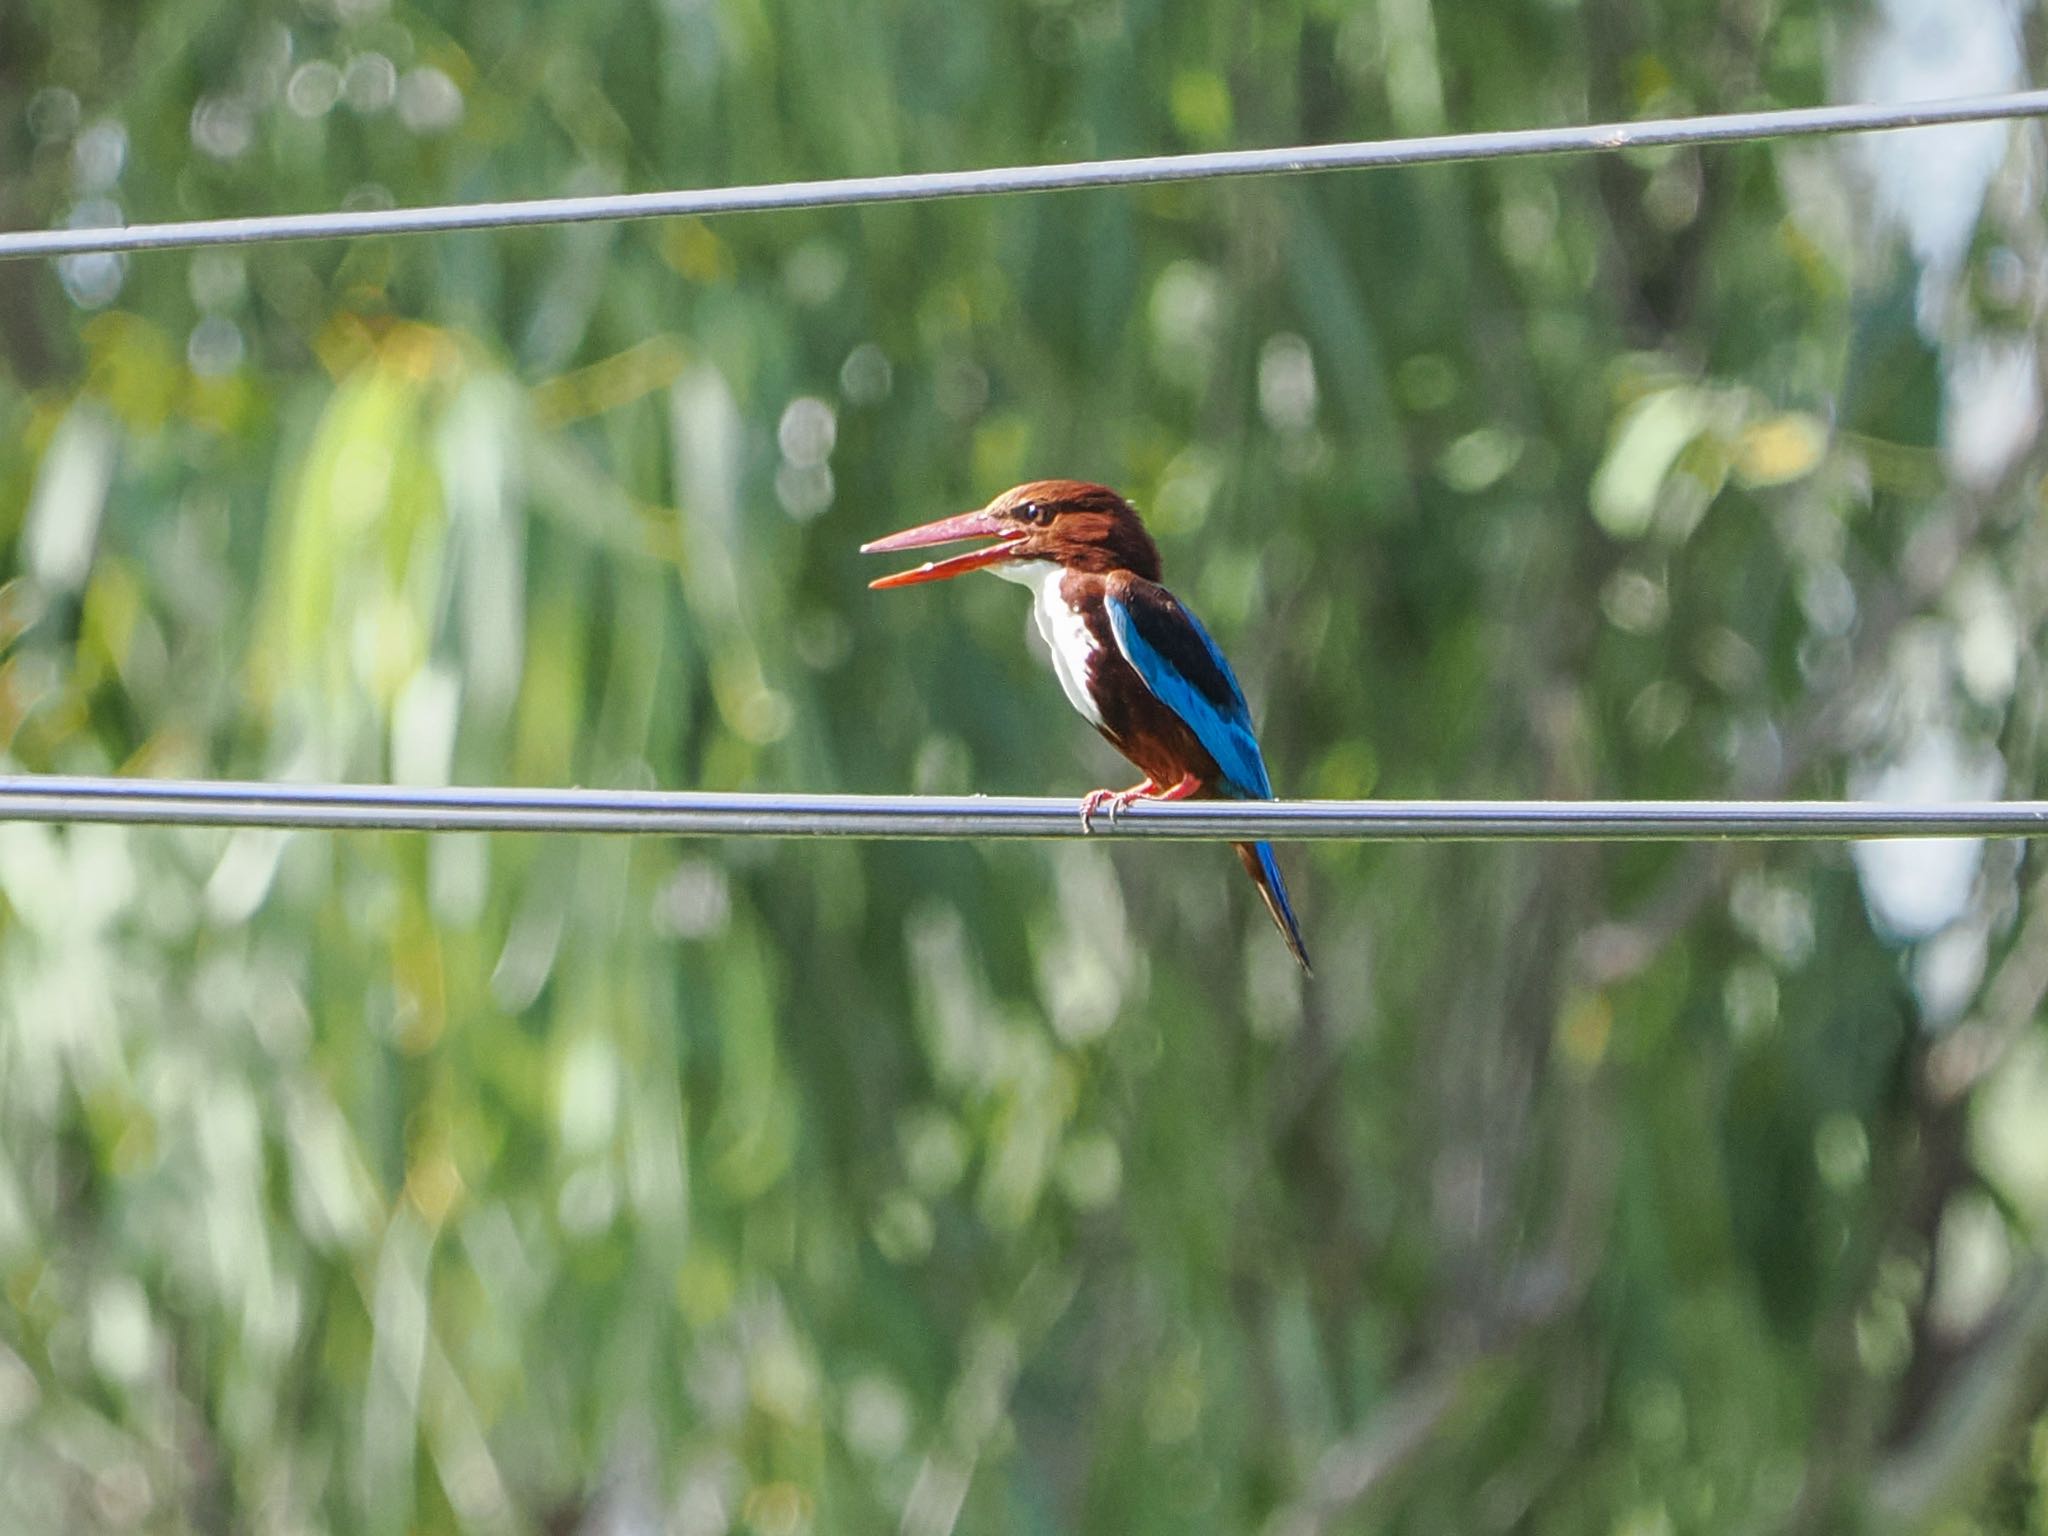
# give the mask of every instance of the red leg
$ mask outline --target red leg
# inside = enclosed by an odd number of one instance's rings
[[[1196,793],[1201,787],[1201,781],[1191,774],[1183,774],[1182,778],[1170,787],[1162,788],[1150,777],[1138,785],[1122,791],[1100,789],[1090,792],[1081,802],[1081,819],[1085,831],[1092,831],[1092,818],[1100,810],[1107,806],[1112,828],[1119,813],[1133,803],[1143,800],[1162,802],[1182,800]]]
[[[1117,791],[1101,788],[1089,792],[1081,801],[1080,816],[1084,832],[1092,832],[1092,819],[1105,805],[1109,806],[1112,826],[1117,812],[1133,800],[1154,794],[1159,788],[1149,776],[1142,783],[1125,790]]]

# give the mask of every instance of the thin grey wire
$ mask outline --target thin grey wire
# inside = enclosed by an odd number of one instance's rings
[[[712,837],[971,838],[1050,838],[1083,836],[1075,799],[637,791],[572,788],[448,787],[190,781],[36,775],[0,778],[0,821],[87,822],[182,826],[641,834]],[[1102,815],[1093,835],[1203,840],[1514,841],[1836,840],[1911,837],[2048,837],[2048,801],[1917,804],[1785,801],[1296,801],[1257,803],[1215,801],[1136,806],[1112,824]]]
[[[0,259],[548,225],[606,220],[811,208],[1256,175],[1372,168],[1906,128],[2048,114],[2048,91],[2030,91],[1951,101],[1782,109],[1669,119],[974,170],[864,177],[761,185],[392,209],[370,209],[136,225],[114,228],[0,232]]]

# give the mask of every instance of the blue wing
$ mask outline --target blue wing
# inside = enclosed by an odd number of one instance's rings
[[[1225,776],[1222,789],[1241,798],[1272,799],[1272,791],[1244,697],[1223,654],[1194,615],[1161,588],[1146,581],[1113,582],[1104,597],[1117,646],[1151,692],[1188,726]]]

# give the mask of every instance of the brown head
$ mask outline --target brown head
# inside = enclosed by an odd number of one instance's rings
[[[946,518],[864,544],[864,553],[890,552],[973,539],[994,540],[992,544],[871,582],[873,588],[886,588],[946,578],[1007,563],[1038,560],[1051,561],[1071,569],[1100,573],[1122,569],[1151,581],[1160,580],[1159,554],[1136,511],[1116,492],[1102,485],[1068,480],[1044,480],[1024,483],[1000,494],[980,510]]]

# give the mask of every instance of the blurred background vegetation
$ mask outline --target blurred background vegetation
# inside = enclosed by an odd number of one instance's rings
[[[1213,847],[784,844],[0,827],[0,1524],[14,1531],[839,1532],[2048,1530],[2048,890],[2018,846],[1350,847],[1285,851],[1321,973],[1303,986],[1227,852]],[[1282,793],[1328,796],[2039,794],[2048,609],[2037,322],[2048,286],[2039,131],[1992,124],[1915,135],[831,212],[0,265],[0,733],[9,770],[635,786],[1078,793],[1126,774],[1059,697],[1017,594],[992,581],[872,597],[857,543],[1041,474],[1100,477],[1130,492],[1249,687]],[[892,0],[11,0],[0,12],[0,228],[763,181],[1997,90],[2023,83],[2042,21],[2022,0],[1273,0]]]

